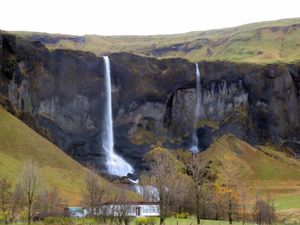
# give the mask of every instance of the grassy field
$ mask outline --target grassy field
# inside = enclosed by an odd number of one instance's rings
[[[195,218],[179,219],[181,218],[167,218],[165,221],[165,225],[196,225],[197,223]],[[208,220],[201,220],[201,225],[226,225],[230,223],[228,221],[224,221]],[[235,222],[232,224],[236,225],[240,225],[243,223],[239,222]],[[137,224],[133,220],[131,224],[133,225]],[[254,223],[245,223],[245,225],[251,225]],[[157,225],[159,224],[159,220],[157,217],[157,221],[156,223]]]
[[[40,33],[26,32],[13,32],[21,36],[33,40],[38,40],[44,43],[51,49],[68,49],[90,51],[100,55],[122,51],[161,58],[176,57],[186,58],[192,61],[209,60],[225,60],[241,62],[266,63],[281,61],[288,62],[296,61],[300,60],[300,18],[289,19],[249,24],[237,27],[205,31],[196,31],[182,34],[166,35],[142,36],[109,36],[87,35],[80,37],[65,35]]]
[[[31,129],[19,120],[0,107],[0,176],[5,176],[14,182],[18,180],[21,168],[24,160],[29,159],[36,161],[41,169],[42,175],[44,179],[43,183],[53,187],[57,187],[60,191],[64,199],[66,199],[70,205],[75,205],[80,203],[85,184],[84,180],[86,169],[68,156],[61,150]],[[104,185],[108,185],[109,183],[99,177],[99,181]]]
[[[297,195],[293,195],[283,196],[277,198],[275,204],[275,206],[278,211],[282,211],[292,209],[299,209],[300,212],[299,206],[300,208],[300,194]]]
[[[97,222],[95,220],[91,219],[70,219],[72,220],[68,223],[54,223],[53,225],[61,224],[84,225],[107,225],[109,224],[114,225],[109,222],[105,223]],[[164,225],[197,225],[196,220],[193,218],[182,219],[174,218],[167,218],[165,221]],[[228,221],[206,220],[201,220],[201,225],[228,225],[229,223]],[[296,222],[291,222],[293,223],[287,222],[278,222],[272,225],[285,225],[283,224],[290,225],[300,225],[300,223]],[[38,222],[34,222],[33,225],[46,225],[46,223]],[[136,225],[136,219],[135,219],[131,221],[130,225]],[[233,222],[234,225],[242,225],[243,223],[241,222]],[[156,224],[154,225],[159,225],[159,218],[156,218]],[[246,225],[255,225],[255,223],[245,223],[243,224]],[[16,224],[22,225],[27,223],[15,223],[11,225],[18,225]]]

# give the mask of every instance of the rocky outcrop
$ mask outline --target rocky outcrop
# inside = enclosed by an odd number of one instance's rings
[[[202,107],[199,125],[201,129],[205,128],[216,133],[232,133],[241,138],[254,144],[270,142],[281,142],[286,139],[289,140],[299,140],[299,87],[297,87],[297,81],[289,70],[292,68],[300,68],[296,65],[282,65],[278,64],[263,66],[244,64],[236,64],[216,62],[206,63],[204,62],[199,64],[202,74]],[[191,124],[195,106],[196,96],[195,89],[184,89],[176,91],[172,98],[173,103],[171,105],[175,108],[171,111],[172,120],[174,129],[186,129],[177,132],[189,134],[193,124]],[[184,123],[188,126],[179,126]],[[208,147],[205,144],[202,148]]]
[[[173,148],[189,148],[191,134],[196,125],[200,149],[206,149],[214,139],[226,133],[231,133],[254,144],[272,143],[282,145],[288,142],[291,149],[300,141],[300,65],[275,64],[263,66],[247,64],[237,64],[225,62],[199,62],[202,78],[202,102],[198,124],[194,124],[194,113],[196,105],[196,96],[195,65],[184,59],[166,59],[160,60],[124,53],[110,54],[112,83],[112,96],[115,138],[115,150],[138,170],[143,167],[142,158],[152,144],[160,144]],[[101,171],[105,171],[101,136],[103,124],[104,90],[104,64],[102,58],[86,52],[63,50],[49,50],[38,42],[30,42],[8,34],[2,34],[1,74],[0,83],[1,104],[38,132],[60,147],[74,158],[84,164],[94,163]]]
[[[68,51],[48,51],[44,46],[37,42],[31,43],[11,35],[2,34],[3,54],[2,53],[3,64],[1,72],[1,95],[8,99],[10,104],[14,110],[14,114],[18,116],[34,129],[55,143],[76,159],[84,163],[89,162],[89,154],[94,156],[92,157],[96,162],[102,155],[99,142],[100,130],[102,126],[102,99],[103,95],[101,86],[103,83],[102,68],[103,70],[103,62],[92,54],[88,53]]]

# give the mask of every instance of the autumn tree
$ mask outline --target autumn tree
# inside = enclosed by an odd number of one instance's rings
[[[191,191],[190,191],[192,184],[191,178],[186,174],[181,171],[179,171],[173,175],[173,180],[169,182],[170,187],[168,195],[169,197],[170,206],[168,210],[173,213],[191,212],[192,208]],[[156,187],[155,177],[142,174],[139,180],[139,185],[137,188],[137,192],[142,196],[144,200],[152,202],[159,202],[160,200],[158,189]]]
[[[4,219],[6,223],[8,222],[10,210],[10,202],[12,194],[11,190],[12,186],[11,181],[10,183],[6,177],[2,177],[0,180],[0,205],[1,215]]]
[[[94,168],[91,167],[86,173],[85,180],[86,187],[84,195],[84,203],[88,206],[90,211],[90,215],[95,217],[99,214],[100,208],[106,193],[106,187],[100,184],[99,177],[96,172]]]
[[[24,196],[21,189],[19,184],[17,184],[13,187],[12,183],[5,177],[1,177],[3,178],[0,178],[0,205],[1,215],[2,217],[5,221],[5,223],[11,222],[16,218],[17,212],[18,214],[23,207],[25,205],[23,204]]]
[[[21,173],[20,185],[24,194],[26,208],[27,210],[27,223],[30,225],[33,217],[34,212],[33,211],[33,205],[36,201],[38,199],[38,195],[41,188],[41,181],[40,170],[36,163],[31,160],[28,160],[24,162],[24,164]]]
[[[230,224],[232,224],[233,220],[234,214],[236,214],[238,210],[239,194],[239,188],[241,185],[241,174],[239,170],[239,167],[234,157],[226,155],[225,154],[223,161],[222,169],[220,174],[222,182],[222,187],[221,185],[220,190],[224,195],[226,203],[226,207],[227,217]]]
[[[226,207],[225,201],[222,190],[222,188],[217,181],[213,184],[212,191],[212,207],[213,215],[212,219],[217,220],[223,218],[225,210],[225,205]]]
[[[150,152],[146,154],[145,159],[147,161],[150,163],[150,174],[154,180],[155,185],[159,196],[160,216],[160,224],[163,224],[165,220],[170,213],[171,199],[172,192],[174,188],[177,185],[178,181],[176,180],[177,172],[176,164],[176,160],[173,160],[171,155],[166,150],[161,147],[156,147]]]
[[[240,182],[239,191],[239,205],[240,211],[239,209],[240,218],[242,222],[243,225],[250,219],[252,208],[251,208],[249,203],[250,199],[250,196],[252,185],[245,182]]]
[[[64,202],[58,189],[54,187],[55,188],[48,188],[41,192],[35,205],[35,207],[39,212],[39,216],[45,218],[45,217],[54,216],[62,216],[64,213],[64,208],[66,205]]]
[[[198,154],[192,156],[189,161],[188,168],[188,172],[191,176],[193,181],[193,190],[195,198],[195,202],[196,214],[197,224],[200,224],[201,213],[200,209],[205,207],[206,203],[203,203],[204,197],[204,186],[209,182],[214,180],[214,176],[209,167],[209,162],[203,159],[202,155]],[[201,206],[201,199],[203,204]]]
[[[129,200],[127,195],[123,192],[117,192],[116,194],[115,192],[114,202],[113,202],[115,206],[114,211],[114,213],[117,219],[117,223],[120,225],[124,224],[123,223],[123,221],[125,225],[129,225],[131,220],[132,220],[132,216],[129,215],[133,212],[134,208],[132,205],[128,204]]]
[[[185,174],[181,173],[178,173],[176,177],[176,182],[171,191],[171,198],[172,206],[171,208],[173,212],[182,213],[191,212],[193,203],[193,201],[191,201],[191,191],[190,187],[192,186],[192,181],[190,177]]]

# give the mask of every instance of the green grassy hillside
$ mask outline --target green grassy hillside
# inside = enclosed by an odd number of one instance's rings
[[[250,207],[254,203],[257,196],[267,199],[269,196],[273,202],[279,217],[286,218],[287,216],[300,215],[300,161],[294,158],[290,158],[284,153],[277,150],[272,146],[253,146],[246,142],[241,140],[230,134],[226,134],[216,140],[204,151],[200,153],[204,159],[211,163],[210,166],[217,176],[217,183],[222,183],[225,175],[228,171],[233,172],[240,182],[240,186],[246,185]],[[170,156],[172,161],[180,167],[184,167],[184,163],[189,163],[192,153],[188,151],[184,151],[179,149],[175,151],[170,151],[159,147],[152,150],[148,155],[161,151],[166,151]],[[225,172],[225,168],[234,168]],[[185,171],[183,169],[179,171]]]
[[[254,147],[245,142],[240,140],[234,136],[230,135],[224,135],[213,143],[203,154],[205,158],[213,162],[212,167],[219,171],[221,171],[224,165],[228,162],[228,158],[232,159],[240,171],[242,179],[250,185],[251,185],[254,191],[258,190],[262,194],[270,194],[274,200],[276,209],[286,213],[300,209],[300,161],[293,158],[287,157],[284,153],[277,151],[272,147],[268,146],[260,146]]]
[[[26,32],[14,32],[32,40],[38,40],[44,43],[50,48],[54,49],[58,48],[90,51],[100,55],[107,54],[107,53],[124,51],[144,55],[164,58],[167,57],[179,57],[186,58],[192,61],[209,60],[223,60],[238,61],[260,63],[266,63],[280,61],[288,62],[300,60],[300,18],[289,19],[274,21],[249,24],[237,27],[205,31],[200,31],[171,35],[137,36],[109,36],[87,35],[80,37],[65,35],[40,33]]]
[[[68,156],[62,151],[54,145],[35,132],[19,120],[0,107],[0,176],[6,176],[14,182],[18,179],[24,160],[31,159],[37,162],[42,171],[43,182],[53,187],[57,187],[60,191],[63,197],[67,200],[69,204],[77,204],[80,202],[83,190],[85,185],[84,180],[85,173],[87,169],[82,166]],[[100,182],[104,185],[110,185],[105,180],[99,177]]]

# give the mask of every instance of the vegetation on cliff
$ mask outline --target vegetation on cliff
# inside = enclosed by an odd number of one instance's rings
[[[192,61],[209,60],[223,60],[247,62],[258,63],[267,63],[279,61],[283,61],[288,62],[300,60],[300,44],[299,40],[300,30],[300,18],[282,20],[249,24],[237,27],[205,31],[198,31],[181,34],[171,35],[137,36],[108,36],[86,35],[81,37],[65,35],[27,32],[15,32],[18,34],[31,40],[38,40],[45,44],[52,49],[68,49],[90,51],[100,55],[121,51],[162,58],[177,57],[188,59]]]

